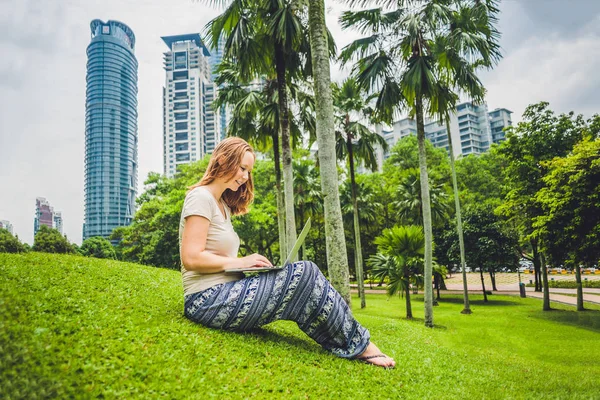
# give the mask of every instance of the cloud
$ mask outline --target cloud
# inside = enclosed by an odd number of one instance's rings
[[[514,119],[519,120],[526,106],[543,100],[550,102],[550,107],[559,112],[573,111],[589,116],[599,111],[600,102],[590,94],[600,91],[600,76],[596,73],[600,68],[600,21],[596,17],[584,27],[580,27],[578,36],[574,38],[566,37],[557,32],[544,36],[527,37],[517,48],[511,50],[493,71],[482,75],[482,79],[488,91],[488,104],[490,108],[503,107],[508,108],[515,112]]]

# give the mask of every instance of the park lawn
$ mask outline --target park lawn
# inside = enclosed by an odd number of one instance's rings
[[[374,341],[397,361],[397,369],[387,371],[360,363],[338,359],[323,351],[290,322],[278,322],[251,334],[238,334],[211,330],[191,323],[182,316],[182,291],[179,272],[127,263],[72,256],[31,253],[24,255],[0,254],[0,398],[72,397],[77,398],[283,398],[487,398],[600,398],[600,310],[576,313],[571,306],[552,305],[563,309],[547,313],[541,312],[541,300],[493,295],[489,304],[483,304],[480,296],[471,296],[474,315],[461,315],[462,297],[444,296],[434,315],[435,329],[424,328],[422,297],[416,296],[413,303],[416,321],[405,321],[404,300],[375,294],[367,297],[367,309],[360,310],[356,298],[353,304],[356,318],[370,330]]]

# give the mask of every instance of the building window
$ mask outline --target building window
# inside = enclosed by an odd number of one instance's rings
[[[188,123],[186,122],[178,122],[176,123],[175,124],[175,130],[183,130],[188,128]]]
[[[187,89],[187,82],[183,81],[185,82],[176,82],[175,85],[175,90],[182,90]]]

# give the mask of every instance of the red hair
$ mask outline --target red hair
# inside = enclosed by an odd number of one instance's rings
[[[246,152],[250,152],[255,157],[252,147],[243,139],[236,137],[231,137],[223,140],[216,147],[211,157],[206,171],[201,180],[187,189],[191,190],[200,186],[208,185],[218,178],[233,179],[241,166],[242,160]],[[222,198],[225,203],[230,208],[233,215],[240,215],[248,212],[248,207],[254,198],[253,189],[254,191],[252,176],[248,170],[248,179],[236,192],[228,189],[222,194]]]

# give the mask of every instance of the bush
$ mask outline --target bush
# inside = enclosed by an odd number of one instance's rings
[[[8,230],[4,229],[0,229],[0,253],[22,253],[28,251],[28,246],[21,243],[18,237],[12,235]]]
[[[114,248],[110,242],[106,239],[98,236],[99,237],[90,237],[84,241],[79,249],[79,253],[84,256],[106,259],[116,259],[116,253]]]
[[[48,227],[44,225],[42,225],[36,234],[34,240],[33,250],[38,252],[55,253],[76,253],[75,247],[68,240],[65,236],[61,235],[59,231]]]
[[[577,288],[577,281],[558,280],[560,281],[548,281],[548,288],[566,288],[573,289]],[[582,276],[582,288],[600,288],[600,280],[583,280],[586,278]],[[526,284],[527,287],[534,287],[534,284]]]

